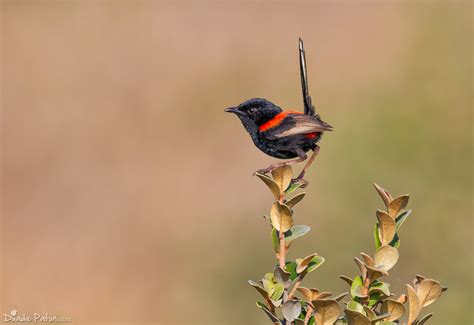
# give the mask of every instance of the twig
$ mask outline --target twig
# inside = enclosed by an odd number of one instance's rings
[[[283,231],[279,231],[279,243],[280,241],[279,247],[280,245],[279,253],[278,258],[279,256],[279,264],[282,269],[284,269],[286,264],[286,246],[285,239]],[[279,199],[280,204],[283,204],[284,202],[284,195],[281,195]]]
[[[309,303],[307,306],[307,311],[306,316],[304,320],[304,325],[307,325],[309,323],[309,319],[310,320],[313,313],[313,308]]]
[[[361,301],[364,305],[368,303],[369,298],[368,291],[369,291],[370,279],[368,278],[366,278],[363,285],[362,293],[368,297],[362,299],[362,301]]]
[[[300,285],[302,281],[302,279],[301,279],[297,281],[296,282],[294,286],[288,296],[288,299],[294,298],[293,297],[297,289]]]

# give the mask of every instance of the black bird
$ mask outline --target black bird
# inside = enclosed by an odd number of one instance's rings
[[[306,171],[313,161],[319,151],[318,143],[324,131],[331,131],[332,127],[321,119],[319,115],[315,113],[315,109],[308,93],[308,83],[307,78],[305,54],[303,46],[303,42],[300,37],[299,42],[299,53],[301,80],[304,105],[304,113],[293,111],[285,111],[268,100],[261,98],[255,98],[247,100],[236,107],[228,108],[224,111],[236,114],[251,137],[255,145],[266,154],[279,159],[287,159],[296,158],[285,162],[274,164],[267,168],[256,171],[265,174],[278,167],[303,161],[307,159],[306,153],[310,150],[314,152],[300,174],[295,180],[302,180]]]

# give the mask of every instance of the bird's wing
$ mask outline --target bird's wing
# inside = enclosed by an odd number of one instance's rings
[[[332,131],[332,127],[328,124],[323,121],[317,116],[311,116],[303,114],[295,114],[287,114],[285,118],[276,126],[269,129],[261,134],[270,140],[274,140],[280,138],[296,135],[308,134],[313,133],[318,133],[326,131]]]
[[[303,45],[303,41],[300,37],[299,42],[299,53],[300,69],[301,79],[302,91],[304,103],[304,114],[313,116],[315,113],[315,108],[312,104],[311,96],[309,96],[308,85],[307,73],[306,64],[305,53]]]

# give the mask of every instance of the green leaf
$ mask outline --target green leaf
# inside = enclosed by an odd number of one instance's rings
[[[364,313],[364,310],[363,305],[357,302],[353,301],[349,301],[347,304],[347,309],[355,311],[362,313]]]
[[[375,245],[376,249],[380,248],[382,245],[381,241],[379,237],[379,232],[378,225],[376,222],[374,229],[374,237]]]
[[[287,246],[289,247],[294,240],[298,238],[303,236],[309,232],[311,228],[309,226],[303,225],[295,225],[290,230],[285,233],[285,241]]]
[[[378,292],[382,293],[386,296],[390,296],[390,293],[388,285],[386,283],[379,281],[374,281],[369,287],[369,294],[371,294],[375,292]]]
[[[395,221],[396,221],[396,230],[398,231],[401,226],[410,214],[411,214],[412,210],[408,210],[406,211],[405,211],[398,216]]]
[[[288,194],[292,193],[293,192],[299,188],[305,185],[307,183],[303,182],[298,182],[294,183],[292,182],[286,190],[285,193]]]
[[[265,278],[261,280],[264,288],[266,292],[267,292],[269,296],[272,296],[274,292],[274,283],[271,281]]]
[[[370,307],[374,306],[379,300],[381,295],[379,292],[374,292],[376,293],[371,294],[369,298],[368,305]]]
[[[271,299],[276,300],[280,299],[282,295],[285,288],[283,283],[276,283],[274,286],[274,291],[272,295],[271,294]]]
[[[398,248],[400,245],[400,240],[397,233],[395,233],[394,237],[390,243],[389,245],[395,248]]]
[[[293,281],[298,277],[298,273],[296,271],[297,267],[297,263],[295,262],[287,262],[285,266],[286,270],[291,273],[290,278],[290,280]]]
[[[266,273],[264,277],[266,279],[273,283],[275,282],[275,278],[274,273],[269,273],[271,272],[267,273]]]
[[[352,297],[356,297],[363,298],[367,296],[364,294],[363,293],[363,281],[361,277],[362,276],[356,276],[353,281],[351,287],[351,295]]]
[[[320,266],[325,262],[325,259],[323,257],[319,256],[314,256],[316,257],[313,257],[309,264],[307,269],[306,272],[309,273],[310,273],[316,269]]]
[[[279,251],[279,236],[278,231],[274,228],[272,227],[271,233],[272,245],[275,252],[278,253]]]

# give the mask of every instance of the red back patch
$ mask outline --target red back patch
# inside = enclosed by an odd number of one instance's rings
[[[290,114],[304,114],[299,112],[293,111],[284,111],[280,113],[276,115],[276,116],[260,126],[259,129],[260,132],[263,132],[269,129],[277,126]]]

